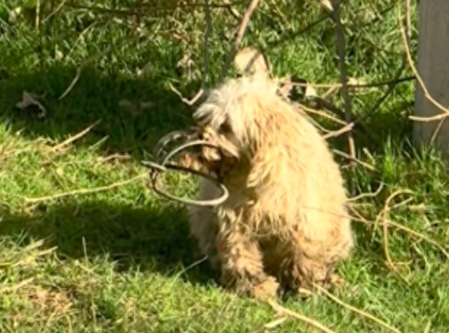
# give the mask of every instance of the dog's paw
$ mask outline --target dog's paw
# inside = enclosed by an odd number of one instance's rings
[[[346,283],[346,281],[341,277],[337,274],[332,274],[330,277],[329,284],[331,288],[337,290],[343,288]]]
[[[274,278],[270,277],[268,279],[261,283],[254,286],[252,291],[252,295],[255,299],[260,300],[265,300],[271,298],[276,298],[279,286],[279,285]]]

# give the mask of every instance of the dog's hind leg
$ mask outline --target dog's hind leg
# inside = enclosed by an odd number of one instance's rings
[[[317,246],[312,243],[308,244],[300,243],[296,240],[292,239],[288,247],[282,255],[278,255],[277,258],[279,262],[278,278],[284,290],[290,292],[302,294],[301,289],[308,294],[313,288],[313,284],[323,285],[328,280],[328,276],[330,272],[330,268],[323,255],[314,251],[313,247]]]
[[[246,233],[242,229],[235,225],[230,228],[225,226],[221,228],[217,238],[219,255],[221,263],[221,282],[224,287],[235,291],[240,294],[258,299],[269,297],[275,297],[278,289],[278,284],[275,278],[266,274],[264,268],[262,256],[257,239]]]
[[[298,287],[306,289],[312,289],[314,284],[323,286],[337,284],[341,282],[336,274],[334,274],[337,262],[346,257],[352,245],[352,240],[349,233],[344,232],[344,227],[337,234],[337,230],[324,240],[312,240],[298,234],[293,237],[291,252],[291,268],[290,283],[292,287]]]

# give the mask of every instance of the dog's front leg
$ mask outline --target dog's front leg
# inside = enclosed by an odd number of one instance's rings
[[[240,294],[256,298],[276,297],[278,285],[274,277],[268,276],[264,271],[262,257],[257,240],[246,231],[242,230],[241,226],[227,222],[221,225],[220,231],[217,237],[217,244],[221,265],[221,282],[224,287],[235,291]]]

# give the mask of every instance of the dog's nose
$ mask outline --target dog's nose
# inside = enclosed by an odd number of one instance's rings
[[[209,136],[206,132],[202,131],[198,131],[196,134],[196,137],[198,140],[202,140],[206,141],[209,137]]]

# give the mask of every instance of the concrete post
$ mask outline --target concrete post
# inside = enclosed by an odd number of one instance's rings
[[[418,53],[417,68],[430,94],[433,98],[444,106],[449,106],[449,0],[421,0],[419,6],[419,22]],[[417,145],[427,145],[430,141],[440,123],[440,120],[429,122],[422,122],[414,121],[414,140]],[[443,112],[427,101],[417,82],[416,91],[415,112],[416,116],[425,117],[439,114]],[[445,155],[447,156],[449,152],[449,119],[445,118],[434,141],[436,147]]]

